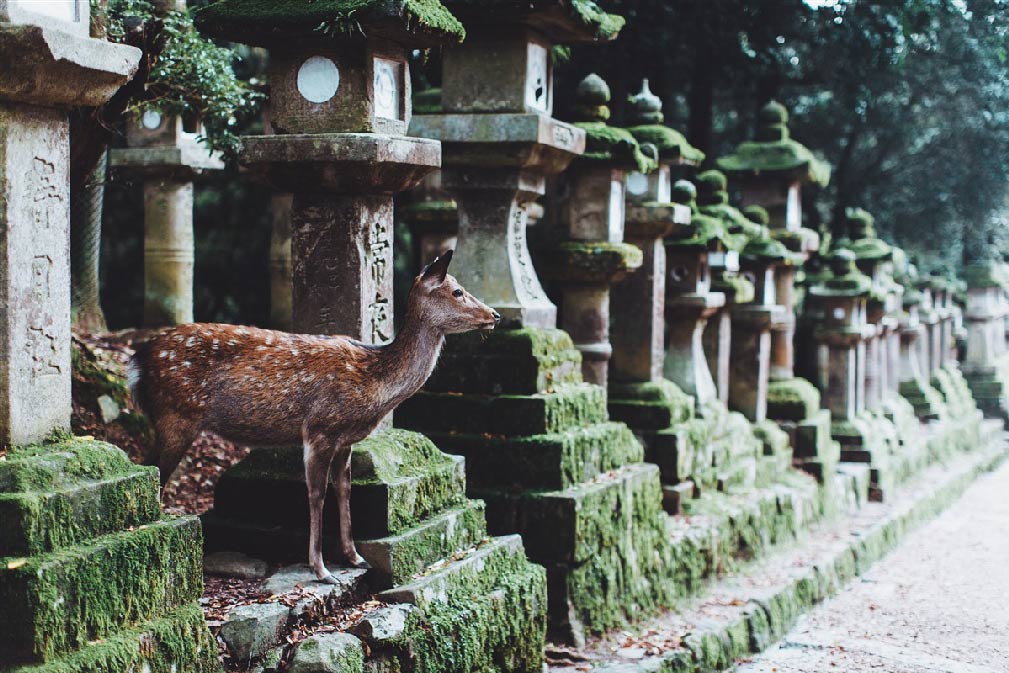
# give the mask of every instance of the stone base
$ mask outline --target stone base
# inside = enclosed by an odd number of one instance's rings
[[[416,644],[385,642],[380,645],[392,658],[412,661],[421,670],[469,671],[494,669],[506,660],[516,671],[538,672],[541,666],[547,606],[545,572],[529,562],[519,538],[488,538],[484,503],[466,498],[465,459],[443,453],[423,434],[393,429],[359,442],[353,449],[351,507],[358,550],[372,566],[365,580],[372,589],[386,589],[385,599],[417,604]],[[208,549],[239,551],[270,560],[302,560],[307,555],[308,507],[301,447],[256,450],[221,478],[215,494],[215,508],[204,517]],[[330,491],[324,515],[324,554],[332,567],[336,566],[339,528],[335,495]],[[464,629],[466,638],[446,646],[449,629]]]
[[[995,418],[1009,423],[1009,357],[1005,356],[988,368],[964,368],[963,374],[979,409],[989,418]]]
[[[943,397],[938,391],[923,380],[914,379],[899,383],[899,394],[912,404],[916,416],[923,421],[930,421],[939,419],[945,412]]]
[[[694,400],[671,381],[663,378],[657,381],[634,383],[610,383],[609,388],[608,412],[611,419],[627,424],[642,441],[647,451],[653,446],[656,433],[687,421],[694,417]]]
[[[870,500],[882,502],[886,494],[891,491],[895,483],[894,470],[891,458],[897,440],[895,428],[891,422],[879,415],[863,411],[863,414],[849,420],[834,420],[831,426],[831,435],[841,446],[840,460],[846,462],[867,464],[870,469]]]
[[[547,567],[551,634],[555,639],[578,642],[587,634],[623,625],[635,617],[669,605],[676,592],[667,516],[662,511],[663,494],[659,468],[641,462],[645,452],[627,425],[608,421],[605,389],[581,383],[580,355],[564,331],[526,328],[450,338],[438,370],[426,389],[398,409],[395,422],[430,434],[445,449],[465,456],[470,493],[487,501],[488,527],[493,534],[521,533],[531,560]],[[637,416],[658,430],[688,412],[670,406],[672,391],[662,385],[641,387]]]
[[[5,554],[0,567],[0,660],[6,665],[24,664],[27,671],[90,671],[153,670],[219,671],[216,648],[196,601],[202,591],[201,527],[195,517],[160,518],[158,470],[133,465],[119,448],[94,440],[70,439],[56,443],[12,449],[0,467],[0,547]]]
[[[793,378],[786,380],[773,380],[768,383],[768,391],[767,418],[776,421],[786,421],[797,422],[814,417],[820,411],[820,393],[812,383],[800,378]]]

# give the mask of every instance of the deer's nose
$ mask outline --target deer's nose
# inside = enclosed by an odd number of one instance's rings
[[[492,311],[492,314],[495,321],[495,325],[500,324],[501,320],[501,318],[500,314],[496,311]]]

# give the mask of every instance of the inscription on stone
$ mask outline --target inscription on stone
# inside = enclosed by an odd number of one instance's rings
[[[32,221],[36,227],[47,230],[51,228],[53,217],[52,210],[55,202],[63,199],[55,178],[55,164],[39,157],[34,157],[28,182],[35,186],[31,196]]]
[[[39,301],[45,301],[49,299],[51,294],[50,289],[50,277],[53,264],[51,258],[46,255],[36,255],[32,261],[32,295],[34,300]]]
[[[526,102],[530,107],[544,112],[548,110],[549,98],[549,83],[548,52],[544,46],[536,43],[528,43],[526,91]]]
[[[389,342],[392,337],[392,313],[389,298],[386,294],[386,288],[391,287],[389,260],[391,256],[391,238],[388,223],[378,219],[373,225],[370,232],[367,259],[366,261],[374,288],[372,298],[367,308],[372,343],[380,344]]]
[[[26,339],[26,350],[31,361],[31,373],[34,378],[58,375],[63,371],[58,361],[57,337],[44,327],[29,326]]]

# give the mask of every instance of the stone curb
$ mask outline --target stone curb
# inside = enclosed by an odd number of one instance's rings
[[[955,471],[937,487],[907,502],[902,503],[866,528],[856,526],[852,538],[828,555],[821,555],[809,566],[769,592],[754,591],[734,615],[712,620],[686,634],[682,639],[683,647],[637,661],[608,661],[593,668],[593,673],[715,673],[732,667],[737,659],[761,652],[785,635],[802,614],[825,599],[840,592],[850,580],[861,574],[890,551],[910,532],[945,509],[963,493],[979,474],[992,470],[1009,456],[1009,446],[1000,438],[995,440],[994,446],[976,454],[966,454],[967,465],[950,465]],[[917,485],[912,481],[908,486],[912,489]]]

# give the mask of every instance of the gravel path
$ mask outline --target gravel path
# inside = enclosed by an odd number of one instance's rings
[[[910,535],[903,544],[844,591],[803,618],[781,642],[750,662],[737,666],[738,673],[821,673],[825,671],[905,673],[990,673],[1009,672],[1009,463],[982,477],[942,516]]]

